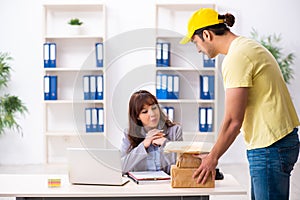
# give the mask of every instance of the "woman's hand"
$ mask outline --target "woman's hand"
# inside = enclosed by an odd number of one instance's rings
[[[161,138],[156,139],[152,141],[152,144],[155,146],[162,146],[166,140],[166,138],[165,137],[161,137]]]
[[[160,130],[156,129],[153,129],[149,131],[146,135],[146,137],[143,142],[145,148],[148,148],[155,140],[163,138],[165,134]],[[154,145],[156,145],[155,143]]]

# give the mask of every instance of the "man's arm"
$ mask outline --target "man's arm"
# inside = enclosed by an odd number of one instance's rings
[[[200,155],[202,162],[198,169],[197,169],[193,175],[193,178],[198,177],[196,182],[204,184],[208,178],[211,172],[214,180],[215,176],[215,169],[218,163],[218,159],[225,153],[240,132],[240,129],[242,125],[245,111],[247,103],[248,93],[248,88],[231,88],[226,90],[225,99],[225,113],[223,121],[221,125],[220,129],[216,143],[210,153],[205,155]]]

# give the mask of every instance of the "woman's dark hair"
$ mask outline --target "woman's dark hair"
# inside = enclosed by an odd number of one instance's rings
[[[129,104],[129,111],[128,115],[129,121],[128,138],[130,142],[130,146],[128,150],[129,151],[139,145],[144,139],[144,135],[141,134],[143,126],[142,122],[138,118],[140,113],[145,105],[157,105],[160,113],[160,122],[158,123],[164,123],[164,130],[168,129],[167,128],[175,125],[175,123],[171,122],[168,118],[163,112],[158,104],[156,97],[149,92],[145,90],[140,90],[134,93],[133,93],[130,99]]]
[[[198,29],[194,32],[194,35],[198,35],[202,40],[203,42],[204,40],[203,35],[203,31],[206,30],[212,31],[215,35],[224,35],[226,31],[227,31],[231,30],[228,28],[233,26],[235,22],[235,18],[232,14],[228,13],[224,15],[218,15],[218,19],[224,20],[224,23],[221,23],[213,25]]]

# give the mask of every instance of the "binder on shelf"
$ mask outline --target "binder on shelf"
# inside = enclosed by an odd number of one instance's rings
[[[169,120],[173,122],[174,120],[174,107],[168,107],[168,116]]]
[[[86,128],[86,132],[92,132],[92,109],[90,108],[85,108],[85,120]]]
[[[170,66],[170,43],[162,43],[162,66]]]
[[[160,67],[161,65],[162,67],[162,44],[160,43],[156,43],[156,66]]]
[[[44,76],[44,100],[50,100],[50,76]]]
[[[103,67],[103,43],[97,43],[95,44],[96,54],[96,66],[99,67]]]
[[[90,79],[89,75],[84,75],[83,78],[83,88],[84,96],[84,100],[89,100],[90,98]]]
[[[173,75],[173,99],[179,99],[179,80],[180,80],[178,75]]]
[[[98,120],[97,112],[97,108],[91,108],[91,132],[97,132]]]
[[[96,92],[97,90],[96,95],[96,99],[101,100],[103,100],[103,89],[104,91],[103,82],[103,75],[97,75],[96,78]]]
[[[162,107],[162,110],[165,115],[168,116],[168,107]]]
[[[203,66],[206,67],[215,67],[215,59],[213,58],[214,59],[209,58],[206,54],[203,53]]]
[[[156,97],[159,99],[167,99],[167,74],[157,74],[156,85]]]
[[[207,111],[207,132],[212,132],[213,130],[213,109],[212,107],[208,107],[206,111]]]
[[[96,88],[96,83],[97,85],[96,81],[96,77],[95,75],[91,75],[89,76],[90,92],[90,100],[96,100],[96,91],[97,93]]]
[[[162,76],[159,74],[157,74],[156,77],[156,96],[158,99],[162,99]]]
[[[165,106],[163,107],[162,108],[163,111],[171,122],[172,121],[174,120],[174,107],[169,107]]]
[[[45,75],[44,78],[44,100],[57,100],[57,76],[53,76]]]
[[[157,42],[156,45],[156,63],[157,67],[166,67],[170,66],[170,43],[166,42]]]
[[[103,108],[97,108],[98,116],[97,131],[98,132],[104,132],[104,112]]]
[[[167,99],[173,99],[173,87],[174,89],[173,84],[174,86],[173,82],[174,84],[173,79],[174,81],[173,76],[174,75],[167,75]]]
[[[50,76],[50,100],[57,100],[57,76]]]
[[[200,99],[214,99],[214,75],[200,75]]]
[[[199,131],[202,132],[207,132],[207,125],[206,120],[207,122],[207,112],[205,107],[199,107]]]
[[[202,132],[212,132],[213,130],[213,116],[214,116],[213,112],[213,108],[211,107],[199,107],[199,131]]]
[[[179,76],[177,75],[167,75],[167,99],[178,99],[179,97]]]
[[[44,68],[55,68],[56,66],[56,43],[44,43],[43,53],[44,59]]]

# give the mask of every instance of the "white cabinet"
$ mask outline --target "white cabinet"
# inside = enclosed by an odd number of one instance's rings
[[[57,76],[57,100],[44,100],[44,124],[45,146],[45,155],[47,163],[66,162],[66,147],[71,146],[94,146],[99,135],[105,135],[105,132],[86,132],[86,121],[85,108],[104,108],[103,120],[105,123],[105,59],[102,67],[97,66],[96,59],[96,44],[105,42],[105,15],[105,5],[98,1],[51,1],[43,4],[44,18],[44,34],[43,36],[44,44],[53,43],[56,45],[55,57],[56,61],[56,67],[44,67],[44,76]],[[103,79],[103,99],[85,100],[83,78],[85,75],[94,76],[102,75]],[[83,23],[80,32],[74,33],[67,22],[72,18],[79,18]],[[102,52],[105,56],[105,46]]]
[[[174,115],[174,121],[179,122],[183,128],[183,138],[187,141],[204,141],[215,142],[217,135],[217,118],[218,108],[217,104],[218,96],[218,58],[215,59],[215,65],[212,67],[204,67],[204,60],[203,55],[198,53],[194,44],[190,43],[185,45],[179,43],[182,38],[187,32],[187,22],[193,12],[200,8],[206,7],[215,8],[215,4],[192,4],[182,3],[172,4],[156,3],[156,44],[169,44],[169,66],[160,66],[156,65],[156,86],[158,91],[162,87],[167,89],[167,93],[170,85],[164,86],[165,82],[158,76],[171,75],[175,75],[179,77],[179,94],[177,99],[158,99],[160,104],[164,107],[173,107],[175,112]],[[206,90],[208,86],[200,82],[200,76],[209,77],[213,77],[213,81],[209,83],[213,88],[214,97],[210,99],[200,98],[200,94],[201,88]],[[199,123],[201,120],[200,108],[210,109],[205,114],[204,118],[209,120],[206,123],[213,125],[208,130],[200,131]],[[163,55],[167,50],[165,52],[163,48],[161,55],[160,53],[162,46],[157,45],[156,50],[157,59],[162,59]],[[157,81],[162,82],[161,85]],[[165,56],[168,57],[167,53]]]

